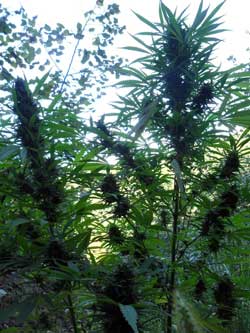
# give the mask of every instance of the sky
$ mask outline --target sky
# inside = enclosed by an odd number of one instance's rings
[[[250,44],[250,36],[245,32],[250,31],[249,13],[250,9],[250,2],[247,0],[226,0],[221,12],[224,16],[224,27],[231,30],[221,35],[224,40],[220,47],[218,54],[219,61],[224,64],[229,55],[234,55],[239,62],[245,62],[250,58],[245,50]],[[52,24],[56,22],[60,22],[67,26],[75,26],[76,22],[83,20],[83,13],[87,10],[91,9],[95,6],[96,0],[12,0],[1,0],[2,4],[10,8],[16,9],[21,5],[32,15],[38,15],[38,22]],[[125,24],[129,33],[134,34],[137,32],[145,30],[145,25],[138,20],[133,13],[132,10],[139,13],[153,22],[158,21],[158,0],[103,0],[107,4],[115,2],[120,5],[121,12],[119,19],[122,24]],[[188,13],[194,16],[200,2],[200,0],[165,0],[164,3],[171,9],[180,8],[180,11],[189,5]],[[122,46],[131,44],[131,39],[127,33],[118,41],[117,46]],[[212,9],[222,1],[220,0],[204,0],[204,6],[210,5]]]
[[[250,5],[249,0],[226,0],[220,12],[223,16],[224,26],[222,27],[231,30],[219,35],[224,40],[219,46],[216,54],[216,65],[221,65],[223,70],[233,65],[227,61],[228,57],[232,55],[236,58],[238,62],[248,62],[250,57],[250,52],[245,51],[250,45],[250,35],[246,33],[250,30],[250,23],[249,19]],[[53,25],[58,22],[62,23],[69,28],[75,28],[77,22],[84,22],[84,18],[83,14],[87,11],[95,7],[96,0],[0,0],[3,5],[11,9],[17,10],[22,5],[31,16],[38,15],[38,23]],[[148,27],[144,24],[133,14],[132,10],[140,14],[153,22],[158,22],[158,10],[159,0],[104,0],[105,4],[110,4],[114,2],[119,4],[121,12],[119,16],[119,21],[121,25],[126,25],[127,29],[126,33],[121,35],[115,45],[118,49],[115,53],[131,60],[133,52],[128,55],[124,53],[118,47],[133,45],[134,42],[128,33],[133,35],[141,31],[147,31]],[[168,7],[173,10],[177,7],[180,12],[189,5],[187,12],[190,14],[191,21],[195,15],[201,0],[163,0]],[[108,111],[110,102],[116,100],[116,92],[112,90],[102,100],[97,108],[103,109],[103,102]],[[210,6],[211,10],[219,4],[222,0],[204,0],[204,7]]]

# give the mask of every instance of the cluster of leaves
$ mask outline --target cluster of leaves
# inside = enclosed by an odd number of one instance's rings
[[[112,53],[109,46],[113,44],[115,37],[123,33],[125,27],[120,27],[118,21],[119,7],[116,3],[105,6],[95,6],[92,10],[85,13],[82,22],[77,22],[75,30],[69,30],[63,24],[59,23],[54,27],[48,25],[38,26],[36,17],[29,18],[23,7],[12,13],[1,5],[0,10],[0,33],[1,49],[0,64],[2,68],[0,79],[1,83],[1,90],[9,92],[11,88],[10,84],[14,78],[24,72],[29,75],[30,83],[36,83],[38,78],[30,73],[46,72],[47,80],[43,82],[35,94],[41,100],[48,100],[64,92],[63,97],[66,105],[74,109],[76,113],[86,111],[86,107],[104,94],[103,87],[112,74],[118,75],[118,70],[124,60]],[[8,105],[9,100],[5,94],[1,100],[2,105]],[[71,67],[74,60],[74,68],[81,68],[77,71]],[[80,43],[84,43],[88,47],[84,48]],[[95,94],[91,87],[95,86]],[[66,69],[61,69],[62,64]]]
[[[137,15],[152,31],[138,34],[144,36],[150,36],[153,42],[149,45],[139,37],[134,37],[141,47],[128,47],[128,49],[143,53],[143,57],[133,62],[133,67],[127,67],[121,71],[129,78],[118,83],[118,85],[130,90],[129,94],[121,99],[116,105],[119,112],[116,126],[123,126],[125,130],[129,128],[127,142],[131,141],[130,134],[136,139],[144,132],[143,139],[157,147],[157,153],[141,143],[140,148],[166,166],[159,170],[160,175],[173,175],[174,187],[167,181],[160,183],[157,195],[160,200],[154,200],[153,207],[154,216],[147,228],[149,234],[153,234],[152,228],[161,230],[157,237],[165,240],[164,250],[171,255],[164,257],[165,253],[162,249],[161,258],[167,259],[170,266],[167,273],[168,278],[165,286],[167,314],[169,318],[166,331],[172,333],[174,301],[172,295],[176,289],[184,287],[190,288],[198,301],[209,306],[217,302],[217,314],[225,326],[232,320],[235,306],[235,297],[232,292],[233,284],[230,276],[224,293],[220,287],[225,278],[216,272],[209,266],[215,255],[219,259],[225,247],[232,248],[232,236],[235,232],[234,215],[242,199],[239,178],[240,168],[248,162],[244,158],[249,152],[248,144],[249,140],[248,129],[242,132],[241,136],[236,140],[228,134],[232,123],[240,125],[240,118],[245,120],[244,126],[249,126],[249,121],[243,110],[250,105],[244,90],[249,83],[249,76],[243,64],[227,71],[221,71],[212,64],[210,60],[214,49],[220,41],[215,35],[221,32],[219,18],[215,17],[222,5],[217,6],[210,14],[201,3],[192,25],[186,25],[184,10],[179,16],[172,13],[162,2],[160,8],[160,23],[155,24],[138,14]],[[157,223],[157,216],[159,222],[159,211],[165,212],[164,221],[160,229]],[[148,193],[144,193],[140,203],[144,208],[147,203]],[[230,295],[227,305],[222,293]],[[216,332],[216,321],[211,312],[211,318]],[[237,104],[238,108],[238,123],[236,117]],[[211,173],[211,164],[216,164]],[[225,130],[221,130],[221,124],[225,125]],[[188,322],[194,329],[196,324]],[[133,126],[136,117],[138,124]],[[109,144],[105,147],[112,150]]]
[[[71,332],[119,332],[123,333],[158,332],[172,333],[175,326],[178,332],[227,332],[236,322],[236,305],[247,302],[249,281],[246,288],[243,273],[249,250],[238,248],[238,244],[249,245],[249,182],[239,173],[246,172],[249,149],[249,128],[236,135],[229,134],[235,124],[249,126],[245,111],[250,103],[247,98],[246,89],[249,85],[249,74],[243,65],[222,72],[211,63],[212,52],[220,41],[215,35],[222,31],[217,14],[222,4],[210,12],[201,3],[192,24],[188,25],[184,14],[173,13],[160,1],[159,11],[160,22],[155,24],[136,14],[152,31],[140,33],[153,41],[150,45],[137,36],[133,36],[140,46],[127,48],[144,53],[134,64],[117,72],[122,62],[109,57],[106,48],[122,30],[115,16],[120,11],[116,4],[109,6],[104,14],[86,13],[87,25],[77,24],[77,32],[70,32],[60,24],[53,30],[48,25],[36,30],[36,18],[29,20],[23,9],[17,12],[26,31],[22,36],[10,20],[11,14],[1,7],[4,20],[0,21],[2,44],[2,90],[7,94],[1,98],[2,106],[9,110],[2,113],[1,125],[0,174],[1,185],[0,268],[6,280],[14,272],[25,286],[19,299],[13,299],[7,307],[9,290],[1,284],[0,297],[4,305],[0,317],[3,329],[28,332],[37,329],[41,332],[49,330]],[[87,92],[92,86],[97,73],[93,69],[96,63],[101,73],[98,84],[106,83],[107,71],[132,77],[117,84],[131,90],[114,105],[118,109],[117,120],[110,123],[103,118],[87,127],[81,116],[82,109],[92,101]],[[67,38],[74,38],[76,42],[75,54],[89,26],[89,37],[99,28],[90,26],[97,21],[101,29],[94,38],[93,50],[79,50],[80,62],[86,66],[78,76],[70,76],[71,63],[65,75],[59,70],[48,72],[40,79],[24,80],[16,77],[15,67],[25,71],[48,65],[34,59],[43,51],[37,47],[38,41],[56,62],[63,54]],[[21,35],[25,44],[18,49],[16,41]],[[107,163],[106,157],[114,159],[116,163]],[[8,46],[14,48],[12,57]],[[31,286],[31,290],[26,287],[27,280]]]

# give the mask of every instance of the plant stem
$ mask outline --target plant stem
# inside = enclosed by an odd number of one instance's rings
[[[63,88],[65,84],[71,68],[73,63],[74,59],[76,53],[81,40],[79,37],[74,48],[68,68],[63,80],[59,93],[60,94],[62,94],[63,90]],[[80,33],[81,34],[83,33],[92,16],[92,15],[93,14],[89,15]],[[91,12],[94,13],[96,6],[96,4]]]
[[[175,265],[176,261],[177,243],[178,224],[179,212],[179,189],[176,177],[175,179],[174,194],[174,207],[173,218],[172,235],[171,256],[171,267],[170,278],[169,289],[168,291],[169,293],[167,309],[167,325],[166,332],[168,333],[172,333],[172,319],[174,304],[174,299],[175,281],[176,269]]]
[[[71,320],[73,327],[74,333],[78,333],[78,330],[76,320],[74,309],[72,301],[71,295],[68,295],[67,298],[69,308],[71,319]]]
[[[49,226],[49,230],[52,237],[56,236],[55,235],[54,231],[54,227],[50,222]]]

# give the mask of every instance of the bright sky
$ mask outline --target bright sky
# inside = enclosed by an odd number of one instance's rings
[[[245,49],[250,46],[250,36],[245,32],[250,29],[249,15],[250,7],[250,0],[226,0],[221,12],[224,16],[224,27],[231,30],[223,34],[224,43],[220,45],[220,51],[218,55],[223,64],[229,55],[234,55],[240,61],[246,61],[250,58]],[[1,0],[2,4],[10,8],[15,9],[21,5],[32,15],[38,15],[41,23],[53,24],[53,22],[60,22],[68,26],[75,26],[75,23],[83,19],[83,13],[87,10],[91,9],[95,6],[96,0],[30,0]],[[147,29],[147,27],[137,19],[131,11],[134,10],[152,21],[158,21],[158,0],[103,0],[107,4],[115,2],[119,4],[121,10],[120,21],[127,26],[127,31],[133,34],[140,31]],[[165,4],[172,9],[178,8],[181,10],[190,4],[189,12],[194,15],[201,0],[164,0]],[[221,2],[221,0],[204,0],[204,4],[213,8]],[[129,36],[122,36],[118,45],[127,45],[131,43]]]
[[[232,30],[219,35],[225,41],[219,45],[217,55],[216,64],[221,64],[223,68],[233,65],[228,63],[226,59],[231,55],[235,56],[238,62],[245,62],[249,61],[250,55],[246,50],[250,45],[250,35],[246,33],[250,28],[249,16],[250,8],[250,0],[227,0],[220,12],[220,15],[224,15],[224,28]],[[42,24],[47,23],[51,25],[58,22],[62,23],[67,27],[75,28],[77,22],[82,22],[84,19],[83,15],[86,11],[94,8],[96,0],[4,0],[0,0],[4,6],[13,9],[17,9],[22,5],[31,16],[38,15],[38,22]],[[159,0],[103,0],[107,5],[115,2],[120,5],[121,14],[119,16],[120,25],[126,25],[128,31],[121,36],[116,46],[118,47],[130,45],[134,43],[128,33],[134,34],[138,32],[147,30],[147,26],[138,20],[132,12],[134,10],[153,22],[158,22],[158,10]],[[187,12],[191,14],[191,19],[196,13],[200,0],[164,0],[164,3],[173,10],[177,7],[180,12],[189,5],[191,5]],[[112,91],[102,101],[107,109],[110,101],[116,99],[114,90]],[[217,6],[222,0],[204,0],[204,7],[210,5],[211,9]],[[118,50],[117,53],[131,59],[131,57]],[[100,107],[103,111],[103,103]]]

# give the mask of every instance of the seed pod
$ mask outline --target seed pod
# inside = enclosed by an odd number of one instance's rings
[[[218,252],[220,248],[220,244],[221,245],[219,240],[218,237],[214,236],[210,236],[212,237],[209,237],[208,246],[210,251],[214,253]]]
[[[202,180],[200,186],[202,190],[208,191],[213,190],[213,189],[216,185],[218,182],[218,180],[215,174],[208,174],[205,179]]]
[[[52,325],[51,321],[49,317],[49,313],[47,311],[43,310],[40,314],[38,320],[38,327],[41,329],[46,329],[46,330],[50,329]]]
[[[127,216],[130,209],[130,205],[128,199],[120,196],[118,203],[117,201],[117,206],[115,207],[114,214],[117,217],[122,217]]]
[[[234,150],[230,152],[226,158],[225,162],[223,166],[220,174],[220,178],[223,179],[232,177],[235,173],[239,171],[240,163],[238,153],[236,150]]]
[[[128,305],[136,303],[138,299],[136,288],[135,279],[135,275],[132,269],[126,264],[122,264],[113,272],[109,278],[107,283],[103,290],[103,294],[117,303]],[[103,323],[103,332],[106,333],[114,332],[127,333],[132,333],[132,329],[122,314],[120,308],[116,304],[103,302],[100,301],[97,305],[97,309],[101,312]]]
[[[135,169],[137,168],[137,164],[132,154],[128,145],[124,143],[119,142],[115,144],[113,148],[115,154],[116,154],[122,157],[124,161],[127,166],[133,169]]]
[[[198,114],[202,112],[204,108],[205,106],[206,108],[207,104],[211,102],[214,96],[213,90],[213,86],[211,84],[207,83],[206,83],[202,85],[198,93],[194,98],[192,104],[192,108],[194,108]]]
[[[238,191],[236,187],[235,186],[231,186],[231,187],[228,191],[224,192],[221,196],[221,206],[223,207],[227,207],[231,209],[231,210],[235,210],[237,206],[238,200]]]
[[[121,245],[124,241],[125,240],[123,235],[119,227],[114,224],[113,224],[109,226],[108,235],[110,243],[110,244],[115,245]]]
[[[60,241],[56,240],[52,240],[49,244],[47,250],[47,255],[48,261],[51,266],[57,266],[57,262],[61,264],[65,264],[65,263],[69,258],[68,254],[65,249],[63,244]]]
[[[104,122],[103,120],[99,120],[97,123],[97,128],[100,130],[106,135],[111,137],[111,133],[110,132],[104,123]]]
[[[200,300],[203,295],[206,291],[207,289],[203,279],[201,277],[196,284],[195,286],[194,295],[197,300]]]
[[[41,233],[40,233],[37,225],[35,225],[31,222],[23,224],[22,224],[17,227],[18,233],[22,234],[28,238],[32,240],[34,240],[38,239],[41,235]]]
[[[103,119],[102,119],[97,122],[97,128],[101,131],[103,135],[101,137],[101,144],[106,148],[112,148],[113,144],[114,144],[113,139],[113,137],[111,133],[108,129],[104,123]]]
[[[16,182],[17,186],[20,190],[22,192],[26,194],[28,194],[32,195],[34,193],[34,189],[31,182],[26,178],[24,174],[18,174],[16,177]]]
[[[40,124],[41,122],[38,115],[39,111],[35,103],[34,102],[26,84],[24,80],[18,78],[15,82],[15,90],[14,107],[13,112],[17,115],[18,119],[18,123],[17,136],[21,139],[22,145],[26,148],[28,156],[33,167],[39,167],[40,153],[44,153],[44,141],[40,133]]]
[[[114,175],[110,174],[106,176],[105,177],[101,185],[101,189],[105,198],[105,201],[108,203],[117,202],[119,195],[119,187],[116,181],[116,179]]]
[[[210,230],[212,228],[218,232],[218,231],[222,231],[224,230],[224,226],[222,221],[221,221],[219,213],[217,209],[213,209],[215,210],[211,210],[207,213],[203,222],[201,233],[202,236],[208,235]]]
[[[134,244],[134,254],[133,252],[134,258],[135,258],[140,261],[144,261],[149,254],[147,249],[144,244],[144,242],[147,238],[145,233],[143,232],[135,231],[133,236]]]
[[[38,113],[38,111],[30,93],[24,80],[20,78],[17,78],[15,82],[15,94],[16,99],[14,109],[14,111],[18,116],[22,122],[25,122],[25,119],[29,121],[30,121],[32,117]]]
[[[234,289],[234,285],[232,281],[228,278],[226,277],[221,280],[218,283],[214,291],[214,294],[215,300],[217,304],[217,314],[220,319],[224,321],[230,321],[234,315],[235,299],[233,295]]]
[[[135,275],[132,269],[126,264],[121,264],[115,271],[112,276],[110,281],[106,287],[105,290],[105,295],[117,302],[125,305],[132,304],[136,303],[137,299],[137,295],[135,287]]]

